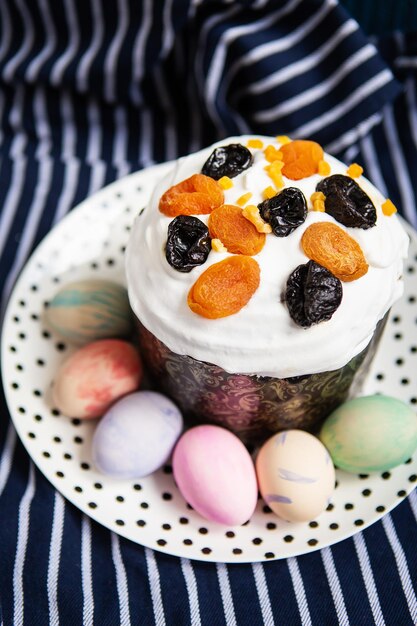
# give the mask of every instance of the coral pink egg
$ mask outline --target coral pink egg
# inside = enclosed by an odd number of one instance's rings
[[[104,414],[113,402],[138,388],[142,378],[142,364],[138,353],[132,345],[122,340],[106,339],[88,344],[71,355],[61,366],[56,377],[52,393],[55,406],[64,414],[72,417],[85,418],[95,418]]]
[[[255,470],[251,457],[243,444],[235,435],[223,428],[212,425],[201,425],[188,430],[178,442],[173,454],[173,471],[175,480],[181,493],[187,502],[202,516],[212,521],[227,525],[240,525],[246,522],[253,514],[257,501],[257,484]]]

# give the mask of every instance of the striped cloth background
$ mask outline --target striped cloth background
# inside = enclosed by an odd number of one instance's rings
[[[106,184],[134,170],[193,151],[229,134],[248,131],[314,138],[343,160],[361,162],[368,176],[395,202],[409,222],[417,227],[417,37],[397,33],[385,41],[369,41],[336,0],[160,0],[0,0],[0,269],[1,307],[3,313],[15,280],[35,245],[73,206]],[[0,622],[2,626],[40,625],[233,624],[269,625],[406,625],[417,624],[417,497],[415,492],[383,520],[351,539],[308,555],[264,564],[230,565],[194,562],[161,554],[124,540],[88,519],[59,495],[35,468],[17,438],[1,391],[0,407]]]

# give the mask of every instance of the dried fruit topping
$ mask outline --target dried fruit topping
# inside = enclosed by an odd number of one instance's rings
[[[310,225],[305,231],[301,239],[301,244],[305,253],[308,257],[329,270],[338,278],[343,281],[347,282],[355,280],[367,273],[368,269],[368,265],[359,244],[340,227],[335,224],[328,222],[318,222]]]
[[[313,210],[316,211],[324,212],[325,210],[325,197],[323,193],[321,192],[314,192],[311,196],[310,198],[312,205]]]
[[[369,197],[351,177],[339,174],[335,174],[320,181],[316,186],[316,190],[323,192],[326,197],[325,206],[326,212],[342,224],[348,227],[355,227],[364,229],[368,229],[376,224],[376,209]]]
[[[316,142],[304,140],[295,140],[280,147],[283,156],[284,166],[282,170],[283,175],[292,180],[298,180],[312,175],[318,173],[319,162],[323,160],[324,153],[322,147]]]
[[[242,215],[242,208],[232,205],[223,205],[213,211],[210,216],[208,221],[208,225],[211,237],[220,239],[229,252],[236,254],[251,255],[258,254],[263,247],[265,242],[265,234],[259,233],[253,224]]]
[[[205,163],[202,169],[203,174],[217,180],[224,176],[232,178],[236,176],[251,166],[253,162],[253,157],[249,149],[241,144],[231,144],[215,148]]]
[[[249,139],[247,143],[247,146],[254,149],[259,149],[263,148],[263,144],[264,145],[262,140],[254,138],[255,139]]]
[[[261,218],[258,207],[254,205],[248,205],[242,210],[242,215],[254,225],[256,229],[259,233],[271,233],[272,231],[271,225],[267,223]]]
[[[182,272],[189,272],[195,267],[202,264],[206,261],[211,248],[211,241],[207,226],[199,219],[193,216],[179,215],[168,225],[168,237],[166,245],[166,258],[169,264],[176,269]]]
[[[318,164],[318,174],[323,176],[327,176],[330,174],[331,170],[330,164],[324,160],[320,160]]]
[[[307,214],[307,207],[306,200],[302,192],[296,188],[289,187],[284,189],[279,193],[271,198],[263,201],[258,206],[262,219],[271,225],[273,233],[277,236],[282,237],[286,237],[305,221]]]
[[[272,145],[268,145],[265,149],[264,151],[265,159],[270,163],[271,163],[276,160],[281,161],[283,156],[281,151],[277,148]]]
[[[329,320],[340,305],[343,294],[342,284],[338,278],[325,268],[312,260],[307,263],[300,265],[292,272],[287,281],[285,298],[291,317],[296,324],[305,328],[317,323]]]
[[[167,216],[172,217],[180,215],[188,215],[207,214],[223,203],[224,197],[223,191],[216,181],[209,177],[201,174],[195,174],[168,189],[162,196],[159,203],[159,210]]]
[[[212,251],[213,250],[217,252],[227,252],[227,250],[226,248],[220,240],[220,239],[215,238],[211,240]]]
[[[227,176],[223,176],[218,180],[218,184],[225,190],[232,188],[234,184],[232,180]]]
[[[397,212],[397,209],[390,199],[387,199],[381,206],[383,214],[387,216],[391,216]]]
[[[251,198],[253,194],[250,192],[248,192],[239,197],[236,201],[236,203],[240,206],[244,206]]]
[[[215,319],[228,316],[236,313],[247,304],[259,286],[260,278],[260,269],[258,264],[252,257],[240,255],[241,256],[232,256],[212,265],[202,273],[190,290],[188,296],[188,304],[192,311],[206,318]]]
[[[268,186],[263,190],[262,195],[264,199],[269,199],[276,195],[277,191],[272,186]]]
[[[289,143],[292,141],[289,136],[283,135],[277,135],[276,138],[277,142],[281,144],[282,145]]]
[[[279,160],[274,160],[271,164],[264,167],[264,168],[275,185],[277,189],[281,189],[284,185],[282,174],[282,169],[284,165],[284,162]]]
[[[357,178],[361,176],[363,173],[363,169],[360,165],[356,163],[352,163],[348,168],[347,171],[347,175],[353,178]]]

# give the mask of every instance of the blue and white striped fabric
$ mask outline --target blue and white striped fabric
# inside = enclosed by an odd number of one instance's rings
[[[417,227],[417,130],[416,35],[397,35],[386,42],[370,42],[336,0],[168,0],[157,2],[150,0],[1,0],[0,5],[0,207],[1,311],[5,307],[14,283],[33,248],[63,216],[88,195],[128,172],[196,150],[223,136],[246,131],[314,138],[343,159],[362,163],[368,176],[393,200],[410,223]],[[261,564],[228,566],[171,557],[131,543],[89,520],[59,495],[34,466],[15,435],[2,392],[0,403],[0,618],[2,626],[77,624],[102,626],[147,624],[310,625],[405,625],[417,624],[417,497],[415,492],[382,521],[340,544],[301,557]]]

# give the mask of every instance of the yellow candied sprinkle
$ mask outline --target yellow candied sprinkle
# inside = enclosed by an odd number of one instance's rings
[[[284,165],[283,161],[276,160],[269,165],[264,168],[268,173],[268,174],[277,188],[279,189],[283,187],[284,183],[281,170]]]
[[[249,201],[252,196],[252,192],[248,192],[237,199],[236,202],[239,206],[243,206]]]
[[[225,246],[223,244],[220,239],[216,238],[215,238],[211,240],[211,244],[212,250],[216,251],[217,252],[227,252],[227,250]]]
[[[224,189],[226,190],[232,188],[234,184],[232,180],[227,176],[223,176],[217,181],[220,186]]]
[[[277,148],[272,145],[269,145],[265,148],[264,153],[265,157],[268,162],[271,163],[276,160],[282,160],[283,156],[282,152]]]
[[[247,143],[247,147],[253,148],[257,149],[256,148],[260,149],[263,148],[263,141],[259,139],[249,139]]]
[[[326,176],[328,176],[330,174],[331,170],[329,163],[324,160],[320,160],[318,164],[318,171],[319,175]]]
[[[321,192],[315,192],[311,195],[310,199],[313,207],[314,212],[315,211],[325,212],[325,195]]]
[[[282,145],[284,145],[291,142],[292,140],[287,136],[276,136],[276,141]]]
[[[262,193],[264,199],[269,199],[275,196],[277,192],[272,186],[269,186],[265,188]]]
[[[253,224],[259,233],[271,233],[272,229],[270,225],[263,220],[260,215],[259,210],[256,205],[248,205],[243,209],[242,214],[245,218]]]
[[[395,206],[390,199],[387,199],[381,206],[383,214],[387,216],[390,216],[397,212],[397,210]]]
[[[359,164],[355,163],[353,163],[348,167],[347,171],[347,175],[353,178],[357,178],[362,175],[363,171],[363,169]]]

